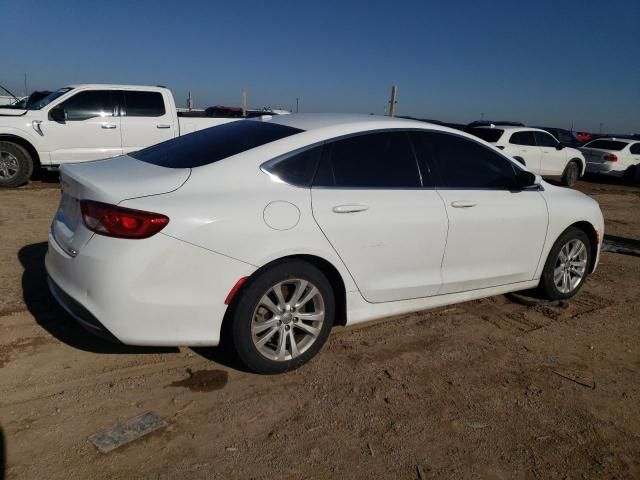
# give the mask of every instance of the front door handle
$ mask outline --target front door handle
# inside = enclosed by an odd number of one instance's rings
[[[473,207],[477,205],[477,202],[471,201],[453,201],[452,203],[451,201],[451,206],[455,208],[468,208]]]
[[[114,129],[116,128],[116,124],[110,123],[103,123],[101,127],[101,128],[106,129]]]
[[[335,213],[351,213],[360,212],[368,210],[369,206],[365,205],[357,204],[348,204],[344,205],[334,206],[332,210]]]
[[[171,128],[171,125],[167,124],[157,124],[157,128],[160,129],[167,129]]]

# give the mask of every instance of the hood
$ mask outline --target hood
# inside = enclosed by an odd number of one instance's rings
[[[22,109],[4,108],[0,108],[0,116],[21,116],[26,114],[28,110]]]

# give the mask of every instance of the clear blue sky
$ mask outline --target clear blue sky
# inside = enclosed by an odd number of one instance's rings
[[[241,88],[247,86],[250,106],[281,106],[291,108],[299,96],[302,111],[384,112],[392,83],[399,85],[399,114],[464,122],[479,118],[520,120],[526,123],[597,130],[601,121],[608,132],[640,132],[640,0],[580,1],[380,1],[193,1],[75,1],[45,2],[0,0],[0,46],[0,83],[22,94],[24,73],[28,73],[28,89],[52,89],[69,83],[100,82],[167,85],[182,105],[190,88],[199,107],[218,104],[239,105]]]

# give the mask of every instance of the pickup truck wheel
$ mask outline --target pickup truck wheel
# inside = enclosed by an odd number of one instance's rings
[[[33,171],[33,162],[28,152],[19,145],[11,142],[0,142],[0,187],[9,187],[7,188],[17,187],[26,183],[30,177]]]
[[[566,167],[562,177],[562,181],[561,181],[563,185],[569,187],[573,187],[577,181],[580,173],[580,168],[576,161],[571,161]]]

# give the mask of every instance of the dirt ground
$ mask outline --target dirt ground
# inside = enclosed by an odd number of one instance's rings
[[[57,307],[47,293],[43,263],[48,227],[60,196],[57,184],[44,182],[16,190],[0,191],[0,479],[4,468],[7,479],[182,478],[258,479],[341,478],[394,479],[437,478],[559,478],[640,478],[640,257],[603,252],[600,266],[577,298],[559,307],[528,307],[501,296],[391,319],[358,329],[335,329],[322,353],[308,365],[290,374],[263,377],[242,371],[221,349],[147,349],[113,345],[88,335]],[[640,188],[582,181],[577,188],[599,200],[605,214],[607,233],[640,240]],[[87,437],[146,411],[154,411],[170,425],[108,454],[99,453]]]

